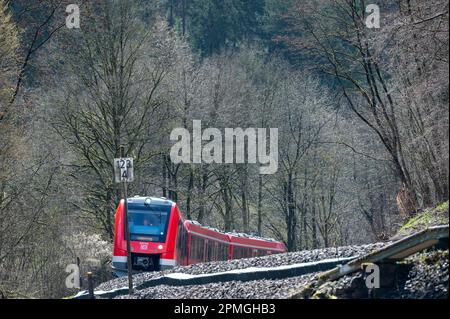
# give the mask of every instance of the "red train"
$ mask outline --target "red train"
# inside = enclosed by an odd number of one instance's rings
[[[134,271],[146,271],[161,270],[180,265],[187,265],[201,262],[226,260],[258,256],[286,252],[285,244],[273,240],[253,237],[242,234],[223,233],[216,229],[203,226],[194,221],[186,220],[180,212],[176,203],[164,198],[146,197],[135,197],[128,200],[128,216],[130,232],[132,266]],[[115,218],[115,227],[114,248],[112,264],[113,272],[118,276],[125,275],[127,270],[126,243],[124,233],[124,201],[122,200],[117,208]]]

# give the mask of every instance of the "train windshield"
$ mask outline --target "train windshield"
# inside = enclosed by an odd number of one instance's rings
[[[169,206],[158,206],[154,205],[133,207],[131,204],[128,210],[128,217],[130,232],[130,240],[141,241],[165,242],[171,207]]]

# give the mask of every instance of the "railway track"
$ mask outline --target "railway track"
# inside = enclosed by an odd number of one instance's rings
[[[97,298],[172,298],[188,297],[197,298],[300,298],[304,297],[304,287],[313,285],[317,288],[325,282],[333,281],[360,271],[363,266],[369,263],[388,263],[393,264],[425,249],[438,245],[448,250],[448,224],[429,228],[394,242],[380,243],[363,246],[353,246],[283,254],[249,259],[236,260],[229,262],[198,264],[185,267],[177,267],[169,271],[136,275],[136,294],[129,297],[125,281],[117,279],[109,284],[101,284],[94,293]],[[73,298],[89,298],[88,293],[85,291],[78,294]],[[227,266],[235,269],[222,271]],[[304,261],[289,263],[289,260]]]
[[[236,281],[244,282],[260,280],[276,280],[299,276],[307,274],[326,270],[354,259],[354,257],[348,257],[346,258],[339,258],[323,260],[318,262],[313,262],[267,268],[261,268],[253,267],[209,274],[194,275],[179,273],[172,273],[151,279],[140,284],[136,287],[136,290],[141,290],[161,285],[174,286],[189,286]],[[101,291],[95,293],[97,297],[106,298],[113,298],[122,295],[128,295],[128,286],[110,291]],[[75,298],[89,298],[89,294],[85,291],[77,295]]]

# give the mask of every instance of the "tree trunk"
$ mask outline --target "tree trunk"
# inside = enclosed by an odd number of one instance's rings
[[[315,197],[313,199],[312,206],[311,215],[312,237],[312,248],[315,249],[319,247],[319,245],[317,235],[316,215],[316,210]]]
[[[257,213],[258,217],[257,226],[257,231],[259,236],[262,236],[262,176],[263,175],[259,174],[258,179],[258,194]]]
[[[197,218],[198,222],[202,223],[205,215],[205,204],[206,196],[205,198],[208,179],[208,173],[204,167],[202,166],[201,171],[202,169],[202,172],[200,182],[200,190],[199,209],[199,213]]]
[[[189,0],[182,0],[182,35],[184,36],[186,32],[186,19],[187,1]]]
[[[249,231],[249,217],[247,199],[247,183],[248,185],[247,171],[245,167],[243,169],[241,183],[241,191],[242,211],[241,209],[242,217],[243,231],[246,233],[250,232]]]
[[[295,251],[297,247],[296,246],[296,226],[297,222],[296,217],[296,206],[294,202],[294,196],[292,172],[289,172],[286,190],[287,210],[287,247],[288,251]]]
[[[169,0],[169,27],[173,27],[174,25],[174,20],[173,9],[174,11],[173,5],[174,7],[173,2],[175,0]]]
[[[231,231],[233,230],[233,226],[232,205],[232,198],[230,190],[226,188],[222,190],[222,195],[225,206],[224,223],[225,232],[226,231]]]
[[[186,205],[186,213],[187,219],[191,219],[191,200],[193,184],[194,179],[193,168],[191,167],[189,167],[189,171],[190,171],[189,175],[189,179],[187,192]]]
[[[168,179],[167,178],[167,169],[165,161],[165,156],[163,156],[162,165],[162,176],[163,180],[162,185],[162,189],[163,197],[168,197],[167,190]]]

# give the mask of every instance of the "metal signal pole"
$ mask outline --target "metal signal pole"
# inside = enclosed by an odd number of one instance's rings
[[[130,238],[130,234],[128,220],[128,212],[127,189],[127,180],[125,177],[123,180],[124,206],[124,223],[126,243],[127,263],[128,280],[129,286],[129,295],[133,294],[132,268],[131,251]],[[121,158],[125,158],[124,150],[124,146],[120,146],[120,154]]]

